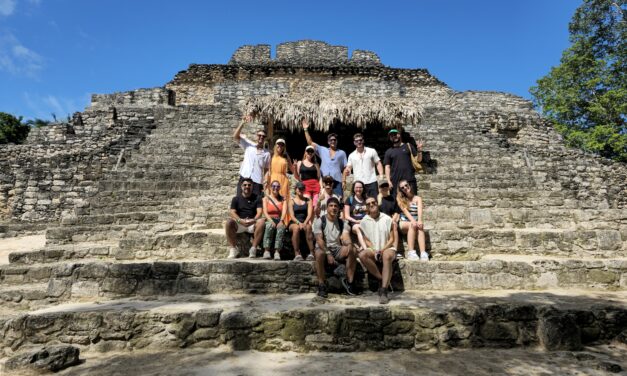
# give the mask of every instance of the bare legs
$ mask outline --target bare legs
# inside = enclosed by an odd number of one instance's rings
[[[382,253],[381,258],[382,256],[383,265],[382,272],[379,272],[375,259],[375,253],[369,250],[364,250],[360,252],[358,256],[361,263],[368,271],[372,275],[381,282],[381,288],[388,289],[392,275],[393,262],[396,256],[395,251],[391,249],[385,249]]]

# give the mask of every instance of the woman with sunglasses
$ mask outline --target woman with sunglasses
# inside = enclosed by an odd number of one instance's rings
[[[308,262],[314,260],[313,252],[314,248],[312,227],[313,217],[313,209],[312,200],[305,195],[305,186],[302,181],[295,184],[295,196],[289,202],[289,213],[291,220],[289,225],[289,229],[292,234],[291,240],[295,254],[294,261],[302,261],[303,259],[300,250],[300,237],[302,231],[305,234],[309,253],[307,257]]]
[[[344,201],[344,220],[348,221],[351,230],[357,237],[361,249],[367,248],[359,225],[362,219],[366,214],[366,207],[365,202],[366,198],[364,195],[364,183],[358,180],[353,183],[350,196]]]
[[[283,241],[285,233],[285,220],[287,213],[288,206],[285,202],[285,198],[280,194],[281,186],[278,180],[273,180],[270,186],[270,191],[263,199],[263,213],[266,219],[265,230],[263,240],[264,253],[263,256],[264,259],[271,259],[271,251],[274,250],[274,260],[281,260],[280,251],[283,246]]]
[[[335,194],[333,189],[334,183],[334,178],[328,175],[322,178],[322,190],[319,197],[317,204],[315,207],[315,211],[316,219],[326,215],[327,209],[327,200],[332,197],[335,197],[340,203],[342,199],[336,194]]]
[[[267,175],[267,182],[275,181],[279,182],[281,189],[280,193],[283,198],[289,198],[289,194],[290,188],[289,179],[287,175],[288,168],[292,174],[294,173],[291,159],[286,151],[286,144],[284,139],[278,139],[275,143],[273,154],[270,165],[270,170]]]
[[[297,162],[295,170],[295,177],[303,183],[305,188],[304,192],[305,196],[310,198],[314,207],[318,204],[317,203],[320,191],[320,167],[316,162],[314,154],[315,150],[313,146],[307,146],[302,160]]]
[[[402,233],[407,235],[408,245],[409,251],[407,255],[407,260],[416,260],[429,261],[429,256],[426,250],[426,245],[423,220],[423,202],[420,196],[414,194],[411,186],[407,180],[401,180],[398,185],[399,189],[397,196],[397,200],[398,206],[401,211],[399,226]],[[415,246],[416,238],[417,233],[418,246],[420,251],[420,256],[417,255]]]

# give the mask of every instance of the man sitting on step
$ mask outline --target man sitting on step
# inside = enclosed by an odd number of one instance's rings
[[[327,199],[326,205],[327,213],[314,221],[313,230],[316,241],[315,257],[317,280],[318,278],[318,296],[325,298],[328,296],[327,291],[325,275],[325,262],[331,265],[339,263],[346,263],[346,277],[341,279],[342,284],[348,295],[355,295],[353,286],[355,273],[357,262],[355,253],[350,238],[350,226],[339,218],[340,206],[340,201],[334,196]]]
[[[361,251],[358,256],[361,263],[379,282],[379,287],[378,292],[380,304],[387,304],[389,300],[387,293],[392,275],[393,263],[396,257],[396,250],[394,246],[397,233],[393,227],[393,222],[391,217],[381,212],[376,198],[372,197],[368,197],[365,201],[367,211],[367,215],[361,220],[360,226],[367,248]],[[382,266],[382,274],[379,270],[379,266]]]
[[[249,255],[255,256],[257,247],[261,242],[265,226],[265,221],[262,210],[262,201],[260,197],[252,192],[253,188],[253,180],[249,178],[244,178],[241,182],[241,194],[233,197],[230,207],[230,217],[225,224],[225,231],[228,243],[230,247],[228,257],[230,259],[237,258],[239,253],[236,247],[236,238],[237,234],[246,232],[247,233],[253,234],[252,246],[249,251]]]

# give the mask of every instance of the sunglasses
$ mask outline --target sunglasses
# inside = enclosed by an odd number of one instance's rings
[[[257,134],[257,137],[260,138],[266,138],[266,135],[262,134]]]
[[[329,138],[328,142],[334,142],[338,141],[334,138],[330,139]]]
[[[368,206],[377,206],[377,202],[376,201],[372,201],[370,202],[366,202],[365,205]]]
[[[274,189],[278,189],[280,188],[280,184],[273,184],[270,186]]]
[[[249,187],[253,185],[248,183],[246,184],[242,184],[242,187]]]
[[[357,139],[353,141],[356,143],[362,143],[365,141],[362,139]]]
[[[324,182],[324,185],[327,186],[331,186],[334,184],[331,182]]]
[[[315,153],[314,152],[313,150],[306,150],[306,153],[311,154]]]
[[[410,187],[410,186],[406,184],[407,185],[400,186],[401,189],[406,190],[404,189],[409,189]]]

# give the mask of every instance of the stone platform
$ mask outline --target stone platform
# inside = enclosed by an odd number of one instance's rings
[[[392,293],[390,305],[380,306],[376,294],[368,293],[355,297],[332,295],[327,301],[312,294],[284,295],[248,295],[216,294],[209,296],[184,295],[175,298],[147,297],[143,300],[127,299],[65,304],[26,313],[16,313],[4,310],[1,324],[3,347],[6,355],[25,346],[48,343],[66,343],[100,351],[150,348],[157,349],[197,346],[211,347],[225,344],[237,350],[288,351],[355,351],[397,349],[402,348],[419,350],[460,348],[540,346],[548,350],[578,350],[583,345],[624,339],[627,328],[627,295],[623,292],[609,293],[585,291],[561,291],[545,292],[501,290],[471,293],[467,291]]]

